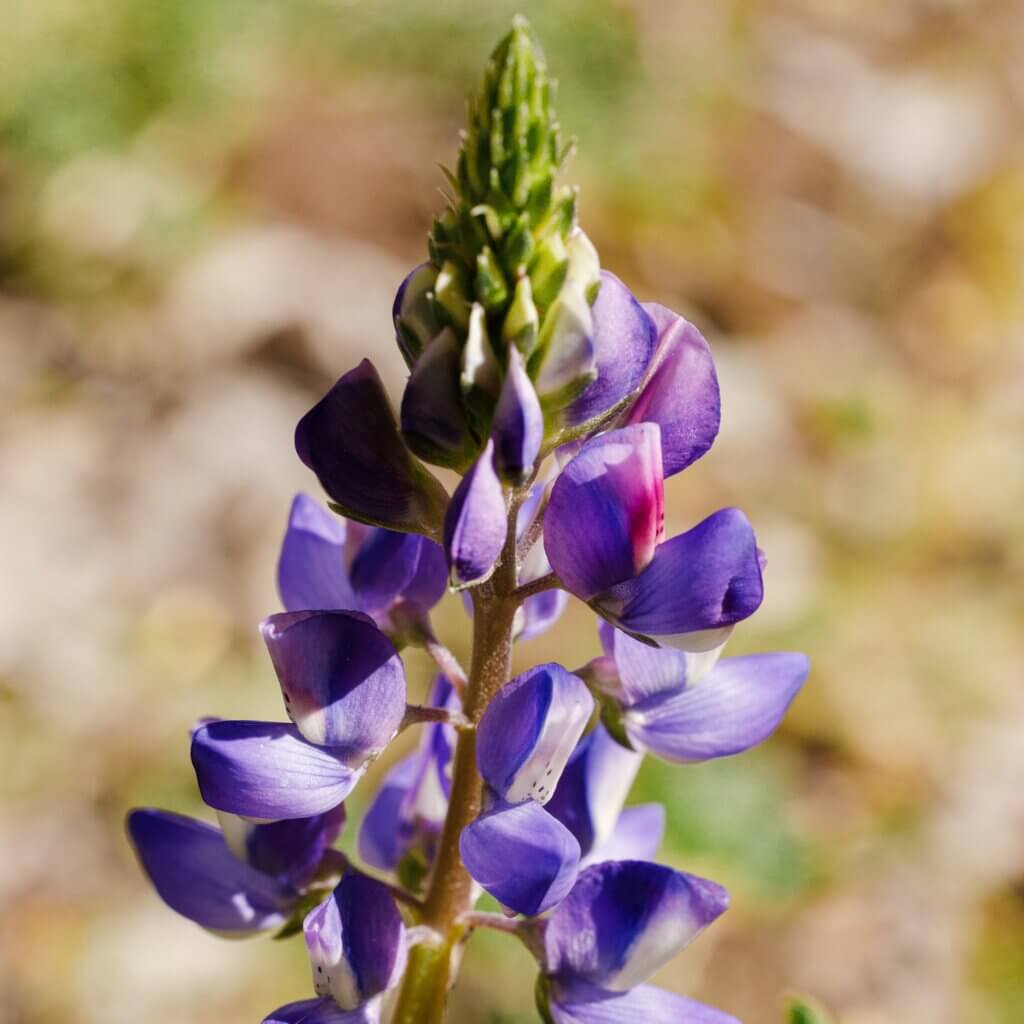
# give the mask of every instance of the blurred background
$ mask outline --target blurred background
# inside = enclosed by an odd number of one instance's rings
[[[1024,1019],[1024,108],[1024,8],[1015,0],[557,0],[477,3],[437,0],[7,0],[0,24],[0,1014],[2,1024],[247,1024],[310,989],[301,941],[224,943],[167,911],[142,880],[123,835],[124,810],[138,803],[202,814],[188,760],[187,729],[199,715],[282,718],[276,684],[254,627],[276,604],[273,564],[292,493],[317,487],[292,452],[294,422],[336,377],[368,353],[398,393],[405,376],[388,321],[394,287],[421,257],[442,178],[435,162],[453,159],[466,94],[516,9],[530,15],[559,77],[561,123],[580,143],[569,175],[582,186],[581,218],[608,266],[639,294],[684,311],[713,341],[724,397],[723,433],[711,454],[669,486],[670,533],[731,502],[749,512],[769,557],[766,605],[732,640],[731,652],[797,647],[811,653],[814,674],[779,735],[751,755],[696,768],[645,765],[635,799],[663,798],[670,812],[664,859],[727,884],[734,909],[658,979],[757,1024],[777,1021],[788,989],[814,991],[848,1024],[1017,1024]],[[451,1017],[461,1024],[531,1022],[532,963],[515,942],[480,934],[470,942]],[[522,647],[519,666],[555,658],[573,666],[598,652],[591,616],[575,606],[555,631]],[[446,598],[438,628],[464,657],[468,639],[458,602]],[[414,653],[405,659],[419,687],[430,669]]]

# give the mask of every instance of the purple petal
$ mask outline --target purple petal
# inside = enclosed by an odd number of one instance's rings
[[[442,598],[447,586],[444,556],[440,546],[423,536],[379,529],[373,531],[360,548],[352,564],[351,579],[361,610],[373,616],[384,615],[399,599],[404,599],[421,611],[428,611]]]
[[[560,904],[548,922],[544,937],[547,972],[552,976],[581,981],[614,991],[623,991],[638,985],[672,958],[728,907],[728,893],[715,882],[639,860],[600,863],[583,870],[568,897]]]
[[[568,830],[534,801],[512,806],[500,804],[482,815],[464,829],[460,838],[460,850],[463,861],[470,874],[481,886],[504,906],[528,916],[537,915],[557,904],[567,895],[575,880],[580,855],[579,844]]]
[[[331,750],[308,743],[293,725],[248,721],[221,721],[209,723],[195,731],[190,754],[204,801],[213,808],[246,817],[269,820],[309,817],[329,811],[342,802],[362,775],[363,767],[353,769]]]
[[[585,601],[635,576],[651,561],[663,530],[664,510],[658,427],[649,423],[610,432],[587,443],[556,479],[545,516],[544,541],[547,557],[565,586]]]
[[[380,1020],[380,1002],[350,1010],[342,1010],[331,998],[298,1001],[280,1007],[264,1019],[263,1024],[377,1024]]]
[[[233,853],[260,871],[296,888],[303,888],[316,872],[327,849],[333,846],[345,821],[345,810],[342,804],[329,812],[311,817],[278,821],[265,824],[256,824],[236,815],[217,812],[225,840]]]
[[[397,530],[436,535],[448,500],[442,485],[411,455],[401,438],[395,418],[376,368],[366,359],[360,365],[339,379],[327,394],[298,423],[294,439],[299,457],[317,476],[324,489],[347,517]]]
[[[601,271],[602,285],[592,309],[594,324],[594,338],[597,378],[571,405],[568,412],[568,421],[574,424],[581,424],[608,411],[639,387],[655,351],[656,341],[655,322],[619,279],[609,271]]]
[[[656,856],[664,835],[665,821],[665,809],[661,804],[653,803],[627,808],[622,812],[610,835],[588,855],[583,866],[608,861],[651,860]]]
[[[345,561],[346,527],[345,520],[329,512],[309,496],[299,493],[293,502],[278,564],[278,588],[285,608],[289,611],[313,609],[348,609],[357,607],[357,602],[349,582]]]
[[[534,595],[526,600],[517,611],[514,627],[514,638],[526,640],[540,635],[556,623],[568,604],[568,592],[556,587]],[[519,574],[519,583],[524,584],[537,580],[552,570],[542,543],[535,543],[523,559]],[[517,529],[517,535],[521,535],[536,514],[539,501],[534,501],[532,491],[530,501],[535,505],[528,518],[521,517],[522,529]],[[539,497],[543,496],[544,486],[533,488]]]
[[[616,625],[632,633],[654,638],[659,644],[696,652],[708,651],[724,642],[733,626],[757,611],[763,596],[763,584],[754,533],[745,515],[733,507],[714,513],[691,530],[660,545],[650,565],[641,574],[597,598],[592,605]]]
[[[679,650],[665,650],[636,640],[604,622],[601,629],[602,643],[614,660],[617,679],[617,689],[616,698],[627,707],[658,693],[671,693],[683,688],[687,681],[687,658],[699,658],[698,654],[689,655]]]
[[[725,1012],[668,991],[648,985],[638,986],[625,993],[606,992],[589,986],[576,985],[557,987],[548,1008],[554,1024],[741,1024],[738,1020]]]
[[[220,831],[202,822],[161,810],[139,809],[131,812],[127,819],[127,830],[141,866],[165,903],[178,913],[210,930],[223,933],[244,934],[282,927],[297,901],[295,891],[235,857],[229,849]]]
[[[466,410],[463,404],[460,380],[461,366],[461,348],[455,333],[446,327],[426,348],[419,357],[403,392],[400,412],[402,435],[412,451],[429,462],[455,469],[463,469],[471,462],[479,446],[471,433]]]
[[[453,585],[466,586],[486,580],[492,572],[504,546],[507,527],[505,499],[501,483],[494,469],[494,443],[489,441],[483,452],[460,483],[452,497],[444,522],[444,544]]]
[[[628,750],[611,738],[603,726],[599,725],[577,745],[563,773],[552,798],[547,806],[548,811],[570,829],[579,842],[584,856],[588,855],[595,847],[603,845],[612,833],[642,760],[642,755]]]
[[[593,711],[594,701],[582,680],[554,662],[534,668],[507,683],[490,702],[478,726],[476,751],[478,764],[482,777],[501,799],[514,803],[529,799],[543,804],[550,798],[565,766]]]
[[[404,926],[393,896],[385,884],[349,870],[331,895],[307,915],[303,928],[317,995],[331,997],[341,1008],[350,1010],[390,989],[404,970],[406,950]]]
[[[273,615],[264,620],[260,627],[280,683],[289,715],[307,741],[336,748],[339,755],[356,761],[377,755],[396,734],[406,707],[405,671],[392,643],[366,615],[350,612],[298,612]]]
[[[568,593],[560,589],[553,588],[527,598],[521,607],[514,638],[528,640],[543,634],[557,622],[568,604]]]
[[[519,483],[531,473],[543,441],[544,424],[541,406],[518,349],[513,346],[508,351],[508,366],[494,415],[492,435],[495,440],[495,463],[501,476],[514,483]]]
[[[656,422],[661,428],[664,473],[666,478],[686,468],[709,450],[718,432],[720,420],[720,402],[718,382],[709,346],[696,327],[666,308],[655,304],[646,304],[645,308],[657,326],[658,344],[654,370],[629,412],[627,423]]]
[[[394,871],[405,852],[407,843],[401,811],[408,790],[420,773],[420,758],[418,753],[413,753],[402,760],[388,772],[373,799],[361,822],[358,840],[359,855],[366,864],[383,871]]]
[[[763,741],[776,729],[806,679],[809,669],[807,658],[800,653],[768,653],[722,660],[699,684],[679,692],[656,696],[628,710],[622,718],[631,743],[670,761],[695,762],[740,753]]]

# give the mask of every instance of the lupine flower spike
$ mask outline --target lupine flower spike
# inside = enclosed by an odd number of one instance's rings
[[[640,303],[601,260],[577,221],[577,191],[557,180],[571,148],[561,143],[547,68],[528,24],[518,18],[487,64],[449,181],[449,205],[430,229],[427,258],[401,281],[390,316],[409,375],[397,410],[375,369],[367,360],[346,372],[295,427],[296,452],[325,492],[327,504],[301,493],[292,505],[277,566],[281,604],[259,626],[282,697],[281,721],[201,720],[190,748],[200,794],[216,824],[152,808],[130,812],[127,828],[143,870],[168,906],[216,935],[304,935],[313,986],[264,1018],[267,1024],[439,1024],[465,941],[482,925],[522,938],[538,963],[535,1004],[546,1024],[736,1024],[730,1014],[647,984],[647,979],[726,910],[729,896],[715,882],[655,863],[666,823],[661,805],[628,806],[629,790],[646,754],[682,764],[741,753],[771,736],[807,678],[807,660],[794,652],[721,657],[728,639],[763,601],[765,559],[747,517],[735,507],[713,511],[683,533],[665,536],[664,482],[710,451],[720,423],[719,389],[710,347],[695,326],[661,306]],[[572,596],[595,615],[594,657],[577,670],[546,662],[510,678],[512,646],[552,628]],[[436,636],[430,613],[450,590],[472,620],[473,650],[468,673]],[[334,847],[345,821],[345,800],[381,755],[388,758],[347,857]],[[439,667],[425,704],[410,704],[402,649],[423,646]],[[394,761],[389,746],[408,727],[420,730],[411,752]],[[428,463],[459,477],[449,495]],[[505,914],[474,909],[485,892]]]

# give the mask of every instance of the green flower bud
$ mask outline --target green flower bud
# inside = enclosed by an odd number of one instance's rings
[[[576,397],[595,377],[594,325],[591,308],[581,290],[573,284],[568,284],[561,290],[544,319],[537,347],[529,362],[529,369],[542,403],[549,408],[566,403]]]
[[[597,251],[590,239],[581,229],[577,229],[569,238],[566,247],[569,263],[566,280],[580,288],[590,304],[595,301],[600,283],[600,263]]]
[[[501,369],[489,337],[485,311],[480,304],[474,304],[470,313],[468,335],[462,352],[461,385],[464,393],[482,392],[494,398],[499,395],[501,383]]]
[[[412,274],[403,288],[395,315],[395,326],[400,346],[407,363],[411,366],[423,350],[439,332],[439,325],[434,306],[434,290],[438,276],[436,268],[429,264],[425,264]]]
[[[477,255],[477,267],[475,281],[475,294],[488,312],[501,312],[509,297],[508,287],[503,272],[493,252],[490,247],[486,247]]]
[[[434,291],[436,305],[439,311],[460,334],[464,334],[468,329],[470,304],[464,273],[454,261],[446,260],[437,275]]]
[[[536,344],[539,327],[539,315],[533,300],[530,278],[525,275],[518,280],[512,301],[502,327],[502,340],[507,345],[514,344],[525,357],[529,356]]]
[[[553,303],[565,280],[568,269],[568,255],[562,237],[557,233],[549,236],[540,246],[535,257],[530,273],[532,284],[534,300],[541,309],[545,309]]]

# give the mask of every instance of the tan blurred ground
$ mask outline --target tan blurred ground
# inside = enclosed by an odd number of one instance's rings
[[[750,513],[769,558],[767,603],[733,640],[734,651],[798,647],[810,652],[815,671],[784,730],[759,753],[694,770],[646,766],[637,795],[666,798],[672,823],[665,858],[723,881],[734,893],[734,909],[659,979],[759,1024],[777,1021],[783,992],[803,987],[832,1004],[844,1024],[1019,1024],[1024,1018],[1024,14],[1019,2],[828,0],[569,2],[525,3],[561,80],[562,125],[578,137],[583,220],[604,261],[640,294],[686,312],[713,341],[723,390],[723,432],[711,454],[670,486],[670,530],[731,502]],[[168,912],[142,882],[122,835],[124,809],[140,802],[200,813],[187,756],[187,728],[199,715],[281,716],[254,623],[276,607],[272,569],[291,494],[315,486],[292,453],[295,419],[335,377],[369,353],[397,392],[404,376],[388,322],[393,288],[421,253],[441,174],[455,147],[463,96],[516,5],[384,0],[9,0],[0,22],[0,1016],[1,1024],[244,1024],[309,990],[300,943],[222,943]],[[516,946],[479,936],[469,949],[452,1020],[509,1024],[531,1020],[531,964]],[[576,664],[597,651],[589,616],[578,607],[519,658]],[[449,600],[441,627],[454,648],[466,651],[460,608]]]

